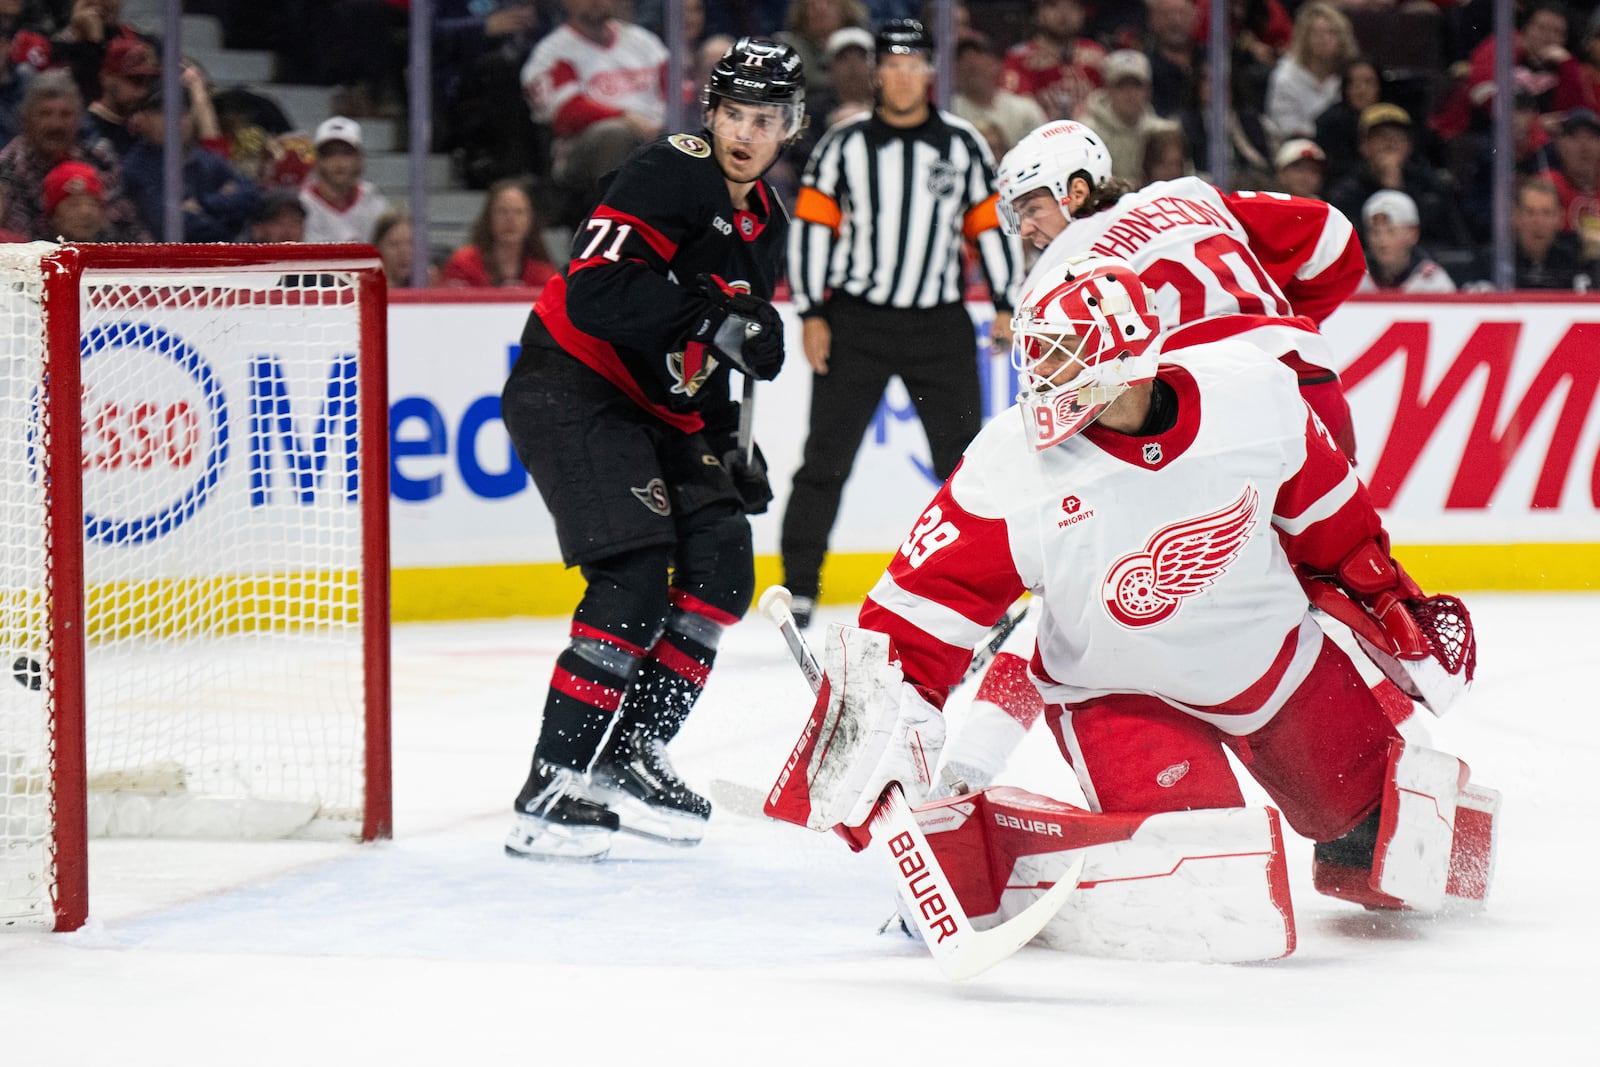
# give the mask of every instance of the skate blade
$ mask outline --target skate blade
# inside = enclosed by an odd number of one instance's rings
[[[504,846],[507,855],[521,859],[563,862],[598,862],[608,854],[611,845],[612,831],[596,829],[573,830],[565,827],[555,827],[531,817],[519,816],[517,824],[507,836]]]
[[[686,848],[698,845],[704,836],[707,820],[690,814],[665,811],[651,806],[622,791],[600,788],[591,788],[592,799],[605,804],[620,819],[620,831],[673,847]]]

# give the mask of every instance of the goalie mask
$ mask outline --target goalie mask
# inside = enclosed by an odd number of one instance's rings
[[[1016,201],[1035,190],[1048,189],[1066,217],[1070,218],[1068,204],[1072,179],[1082,177],[1093,192],[1111,178],[1111,159],[1103,141],[1090,127],[1078,122],[1061,120],[1047,123],[1027,135],[1005,154],[998,167],[997,198],[998,212],[1004,232],[1013,236],[1019,236],[1021,221],[1015,208]]]
[[[804,76],[802,60],[798,52],[789,45],[758,37],[743,37],[712,67],[702,98],[705,126],[718,136],[751,143],[774,143],[791,141],[802,130],[804,117]],[[725,118],[719,105],[724,102],[732,105],[726,112],[739,116],[735,122]]]
[[[1013,319],[1012,365],[1019,371],[1022,387],[1018,400],[1034,450],[1041,451],[1076,434],[1095,420],[1123,391],[1154,378],[1158,360],[1153,345],[1160,328],[1151,295],[1128,262],[1110,257],[1080,256],[1051,271],[1024,296]]]

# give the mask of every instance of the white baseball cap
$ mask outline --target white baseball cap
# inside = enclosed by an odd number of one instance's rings
[[[825,43],[825,55],[830,61],[847,48],[855,47],[861,49],[870,58],[874,53],[874,39],[867,30],[854,26],[847,26],[832,32]]]
[[[316,129],[313,142],[314,148],[319,148],[328,142],[342,142],[358,149],[362,147],[361,127],[355,120],[342,116],[334,116],[323,121]]]
[[[1110,86],[1121,80],[1131,78],[1148,85],[1152,82],[1152,71],[1150,61],[1143,52],[1130,49],[1120,49],[1112,52],[1105,56],[1102,68],[1103,84]]]
[[[1298,162],[1309,161],[1321,164],[1326,164],[1326,155],[1323,149],[1313,141],[1305,138],[1295,138],[1287,141],[1282,145],[1275,157],[1275,167],[1280,169]]]
[[[1386,216],[1392,225],[1419,225],[1419,213],[1414,200],[1407,194],[1399,190],[1385,189],[1375,193],[1366,200],[1362,208],[1362,219],[1364,224],[1370,224],[1373,219],[1380,215]]]

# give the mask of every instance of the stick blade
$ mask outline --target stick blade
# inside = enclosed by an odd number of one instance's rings
[[[873,846],[881,850],[896,872],[895,888],[937,965],[948,978],[957,981],[973,978],[1010,956],[1030,941],[1062,909],[1081,878],[1085,858],[1080,855],[1048,891],[1021,913],[985,931],[975,930],[899,786],[890,786],[871,824]]]
[[[1036,901],[1018,914],[1000,925],[978,935],[958,947],[954,968],[941,961],[941,966],[952,979],[961,980],[976,976],[1012,955],[1034,939],[1061,910],[1077,887],[1085,865],[1085,857],[1080,854],[1058,878],[1054,885]]]

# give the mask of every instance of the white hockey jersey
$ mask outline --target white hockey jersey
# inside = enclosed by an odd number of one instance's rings
[[[1294,373],[1250,345],[1231,340],[1194,347],[1181,364],[1163,364],[1158,375],[1178,394],[1179,418],[1168,432],[1147,437],[1120,434],[1097,425],[1041,453],[1031,450],[1020,411],[1004,412],[985,427],[909,535],[862,608],[860,624],[893,637],[907,678],[938,696],[959,681],[977,641],[1023,590],[1039,600],[1038,638],[1031,670],[1048,703],[1071,703],[1115,692],[1147,692],[1230,733],[1246,734],[1268,721],[1310,671],[1323,639],[1290,564],[1299,562],[1328,574],[1356,545],[1381,533],[1380,521],[1351,466],[1299,397]]]
[[[1196,177],[1150,184],[1120,198],[1112,208],[1071,222],[1042,253],[1016,295],[1019,302],[1045,274],[1073,256],[1091,253],[1127,259],[1154,294],[1156,310],[1167,330],[1223,315],[1258,317],[1249,339],[1276,356],[1295,349],[1311,363],[1326,364],[1332,356],[1314,328],[1355,290],[1365,272],[1364,257],[1351,222],[1326,202],[1267,192],[1225,193]],[[1246,319],[1233,320],[1242,329]]]
[[[531,100],[535,121],[551,125],[558,136],[571,136],[597,120],[631,111],[659,124],[665,122],[667,48],[657,36],[640,26],[614,19],[608,24],[609,42],[599,45],[563,22],[536,45],[521,72],[522,83]]]

